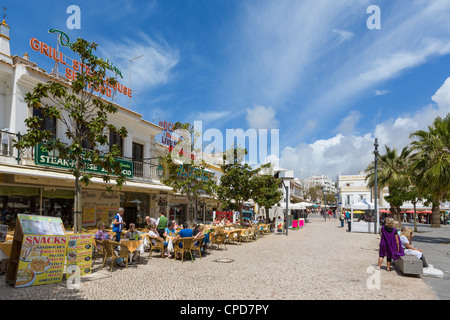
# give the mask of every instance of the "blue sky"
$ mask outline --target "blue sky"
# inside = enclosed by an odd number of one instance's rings
[[[144,119],[157,123],[161,120],[187,122],[203,120],[203,129],[216,128],[225,133],[226,129],[279,129],[279,153],[274,157],[282,167],[294,170],[295,175],[301,177],[324,173],[334,180],[337,174],[355,174],[372,160],[373,141],[376,136],[381,145],[401,147],[409,142],[409,133],[427,127],[437,115],[444,116],[450,111],[450,83],[446,82],[450,71],[450,0],[397,0],[393,1],[363,0],[232,0],[90,1],[6,0],[1,3],[7,7],[7,21],[11,28],[11,52],[19,56],[28,51],[31,60],[50,72],[52,65],[49,59],[32,51],[28,40],[34,36],[52,46],[56,37],[46,32],[51,28],[62,29],[73,39],[81,37],[99,44],[98,55],[109,59],[122,70],[124,85],[129,83],[129,60],[140,55],[145,56],[132,62],[132,87],[134,94],[131,109],[143,115]],[[67,7],[74,4],[81,8],[81,30],[67,29]],[[381,15],[381,30],[367,29],[367,7],[378,4]],[[128,107],[128,99],[120,99],[119,103]]]

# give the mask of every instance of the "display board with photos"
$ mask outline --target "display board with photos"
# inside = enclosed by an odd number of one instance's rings
[[[6,240],[6,238],[8,230],[8,226],[6,225],[0,225],[0,242],[5,242]]]
[[[93,234],[74,234],[72,235],[68,235],[67,260],[66,275],[67,279],[71,277],[83,276],[91,273],[92,262],[92,258]]]
[[[45,284],[62,281],[64,271],[65,259],[67,247],[67,236],[61,218],[55,217],[19,214],[16,220],[16,225],[6,277],[6,282],[13,284],[16,287],[25,287],[33,285]]]

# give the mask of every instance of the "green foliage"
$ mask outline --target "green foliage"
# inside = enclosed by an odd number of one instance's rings
[[[282,199],[283,193],[279,188],[281,183],[280,179],[273,178],[273,175],[261,174],[263,175],[255,175],[251,178],[250,183],[250,198],[254,200],[255,204],[256,202],[260,208],[262,207],[266,208],[266,218],[268,221],[269,217],[268,209],[279,203]],[[270,166],[262,166],[261,169],[268,168]]]
[[[78,38],[71,48],[80,58],[81,68],[77,75],[76,79],[69,84],[58,81],[50,81],[45,84],[40,83],[30,92],[26,94],[25,101],[29,107],[40,108],[43,118],[35,116],[24,120],[28,130],[15,145],[20,149],[33,147],[39,144],[50,152],[54,152],[59,158],[69,160],[74,164],[74,168],[70,169],[76,180],[76,189],[79,181],[87,185],[91,182],[92,174],[88,173],[87,169],[90,163],[101,167],[105,173],[102,177],[105,182],[110,181],[110,175],[116,175],[117,186],[122,186],[125,180],[124,174],[122,174],[120,165],[115,159],[121,155],[118,146],[111,146],[110,152],[101,152],[103,146],[107,146],[109,141],[108,132],[114,132],[123,138],[127,136],[127,130],[123,127],[119,129],[108,123],[108,115],[117,113],[117,108],[112,104],[101,99],[107,85],[113,86],[116,82],[114,78],[106,78],[107,63],[91,54],[91,51],[96,49],[97,45]],[[55,137],[53,132],[49,130],[41,130],[44,118],[55,119],[62,124],[65,140]],[[84,144],[92,147],[89,149],[83,148]],[[80,210],[75,202],[75,211]]]
[[[200,176],[201,172],[207,168],[206,163],[202,160],[200,164],[196,164],[192,157],[188,162],[186,159],[184,163],[179,162],[178,159],[173,159],[172,151],[170,152],[161,159],[161,163],[164,168],[164,176],[162,180],[164,184],[173,188],[175,192],[180,192],[181,194],[186,196],[191,203],[196,203],[199,197],[204,194],[215,197],[216,187],[215,181],[211,178],[203,179]],[[182,123],[178,122],[173,126],[174,130],[181,129],[187,130],[191,136],[195,137],[196,133],[194,132],[193,127],[190,123]],[[181,169],[189,174],[185,175],[180,175],[180,171]],[[181,151],[185,152],[188,150],[183,150]],[[177,144],[182,142],[181,140]]]

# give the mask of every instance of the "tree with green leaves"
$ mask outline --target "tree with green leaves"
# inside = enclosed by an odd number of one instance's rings
[[[266,221],[269,221],[269,209],[280,202],[283,197],[283,193],[280,189],[281,180],[276,178],[272,175],[268,174],[258,174],[253,176],[250,180],[250,197],[260,208],[264,207],[266,214]],[[270,164],[260,166],[260,170],[270,169]]]
[[[217,195],[223,206],[236,210],[240,212],[240,224],[243,225],[243,219],[242,210],[244,203],[252,198],[252,185],[251,180],[260,170],[260,168],[254,169],[247,163],[243,163],[242,156],[245,156],[246,150],[239,147],[235,144],[233,148],[231,148],[225,153],[229,156],[224,155],[224,160],[221,166],[223,174],[220,179],[220,184],[217,189]]]
[[[190,203],[195,209],[195,215],[192,219],[196,218],[199,197],[203,195],[208,195],[214,198],[216,191],[216,184],[211,173],[206,170],[206,163],[203,161],[195,161],[191,154],[195,155],[197,153],[191,153],[193,142],[195,141],[197,133],[194,130],[193,126],[189,123],[184,123],[176,122],[173,127],[174,132],[180,132],[180,130],[184,130],[183,136],[185,141],[180,140],[176,145],[174,149],[160,160],[164,168],[164,175],[162,182],[166,185],[172,187],[174,191],[186,196]],[[184,144],[184,148],[178,149],[177,147]]]
[[[432,125],[428,127],[428,131],[422,130],[417,131],[411,134],[410,138],[417,139],[412,142],[412,148],[413,152],[412,159],[412,166],[417,175],[417,186],[422,194],[428,194],[431,198],[432,208],[431,227],[440,228],[440,202],[445,201],[450,198],[450,112],[445,118],[437,117],[434,121]]]
[[[16,144],[17,148],[21,149],[38,146],[59,158],[68,161],[71,165],[70,171],[75,178],[74,215],[74,233],[81,232],[82,224],[81,183],[87,186],[91,183],[92,174],[89,169],[93,166],[99,166],[103,172],[102,177],[105,182],[109,182],[113,174],[117,184],[120,188],[125,180],[125,176],[117,159],[121,155],[121,151],[117,145],[109,145],[109,133],[115,133],[122,138],[127,136],[127,130],[123,127],[118,129],[108,122],[108,115],[117,113],[117,107],[102,98],[107,86],[114,86],[116,81],[113,77],[106,78],[107,62],[94,56],[92,52],[98,45],[79,38],[71,47],[72,51],[80,57],[81,67],[76,78],[68,84],[57,81],[50,81],[45,84],[40,83],[30,92],[26,94],[25,100],[29,107],[39,109],[42,115],[30,117],[25,120],[27,131]],[[45,119],[50,119],[60,121],[64,129],[64,138],[55,136],[53,130],[42,130],[42,124]],[[108,147],[109,151],[105,151]]]
[[[411,150],[406,147],[402,149],[400,155],[395,147],[392,149],[385,145],[386,150],[385,154],[379,155],[377,174],[378,187],[381,189],[385,187],[389,187],[389,195],[385,198],[390,205],[390,211],[394,219],[400,223],[401,206],[406,199],[406,191],[409,186],[409,182],[407,178],[408,161]],[[366,169],[367,174],[366,179],[370,188],[373,188],[375,183],[375,165],[373,161]]]

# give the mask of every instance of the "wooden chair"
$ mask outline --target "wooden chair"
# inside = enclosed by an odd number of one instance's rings
[[[246,242],[248,242],[250,239],[249,229],[242,229],[241,232],[241,236],[240,234],[241,240],[242,240]]]
[[[179,253],[181,254],[181,257],[182,263],[184,258],[184,253],[189,253],[192,260],[193,260],[193,257],[191,249],[194,237],[186,237],[184,238],[180,238],[174,242],[173,246],[174,248],[174,259],[176,260]],[[180,247],[180,242],[182,245],[181,249]]]
[[[161,250],[161,257],[164,258],[165,249],[164,245],[164,241],[159,237],[152,236],[146,235],[151,246],[150,248],[149,257],[150,259],[152,256],[152,254],[154,250]],[[154,245],[152,240],[156,240],[156,245],[155,243]]]
[[[126,264],[126,268],[128,264],[129,252],[128,248],[126,246],[122,246],[121,247],[119,242],[107,240],[103,240],[103,246],[105,250],[106,253],[104,259],[101,269],[102,269],[105,263],[107,258],[109,257],[112,259],[111,264],[111,271],[112,273],[113,265],[114,263],[116,258],[121,258],[125,259]],[[116,253],[114,249],[114,248],[120,245],[120,250],[119,254]]]
[[[191,251],[198,251],[199,253],[200,259],[201,257],[201,246],[205,236],[203,235],[195,240],[195,237],[191,244]],[[197,242],[197,246],[196,244]]]
[[[105,256],[106,252],[105,248],[104,247],[103,240],[93,239],[95,240],[95,244],[93,245],[94,251],[93,261],[92,264],[94,264],[96,259],[100,256]]]
[[[223,231],[221,232],[216,232],[210,242],[211,242],[211,245],[216,244],[218,249],[221,247],[219,246],[224,246],[226,250],[226,235]]]

